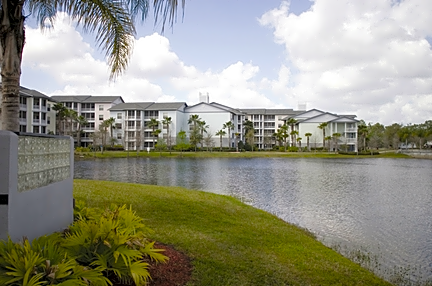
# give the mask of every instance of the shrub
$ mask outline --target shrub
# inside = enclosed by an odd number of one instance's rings
[[[287,151],[290,152],[298,152],[299,148],[295,146],[292,146],[288,148]]]
[[[350,152],[340,151],[337,153],[345,155],[379,155],[380,153],[376,151],[371,152],[367,151],[355,152]]]
[[[85,152],[90,152],[90,148],[86,147],[76,147],[75,150],[75,152],[82,152],[80,153]]]
[[[280,152],[285,152],[285,147],[280,146],[279,149]]]
[[[63,248],[59,246],[60,234],[53,234],[49,236],[43,236],[32,241],[32,243],[25,239],[22,243],[14,243],[9,239],[0,243],[0,285],[25,285],[29,286],[46,285],[88,285],[88,281],[93,285],[107,285],[111,282],[102,274],[101,269],[97,267],[92,269],[79,265],[76,260],[70,257]]]
[[[80,215],[77,215],[78,219],[74,223],[65,233],[62,245],[70,256],[75,257],[78,262],[82,265],[96,269],[101,269],[108,278],[114,278],[120,282],[125,283],[129,283],[133,282],[137,285],[142,285],[146,283],[150,276],[148,269],[149,264],[142,261],[143,256],[159,262],[167,261],[167,257],[161,254],[162,250],[153,248],[154,243],[147,240],[146,235],[150,230],[145,227],[141,218],[136,215],[132,210],[125,207],[110,206],[101,214],[95,217],[94,213],[89,213],[83,208],[77,211]]]

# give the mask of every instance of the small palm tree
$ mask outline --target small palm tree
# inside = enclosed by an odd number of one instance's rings
[[[301,137],[297,137],[299,138],[296,138],[296,140],[299,145],[299,150],[301,153],[301,142],[302,138]]]
[[[230,121],[226,122],[223,126],[223,129],[228,129],[229,144],[229,148],[231,148],[231,130],[234,129],[234,125],[232,121]]]
[[[106,124],[110,129],[110,137],[113,138],[113,132],[114,126],[113,126],[115,122],[115,118],[111,117],[108,119],[106,119]],[[114,142],[113,144],[111,139],[110,142],[111,140],[111,145],[114,146]]]
[[[336,147],[335,152],[338,152],[338,140],[340,136],[341,138],[341,134],[339,133],[333,133],[333,137],[335,141]]]
[[[89,123],[88,122],[86,118],[83,116],[81,115],[76,118],[77,126],[77,146],[80,147],[81,145],[81,133],[82,127]]]
[[[278,133],[280,130],[280,136],[284,141],[285,151],[286,151],[288,143],[287,142],[287,138],[289,137],[288,132],[288,126],[289,125],[285,124],[279,128]]]
[[[297,122],[297,120],[293,118],[289,118],[286,123],[288,125],[291,127],[291,133],[290,132],[291,138],[291,143],[293,147],[295,144],[295,139],[293,134],[292,133],[294,131],[294,127]]]
[[[309,152],[310,150],[310,143],[309,145],[310,141],[310,136],[312,136],[312,134],[310,133],[305,133],[305,135],[307,138],[307,148]]]
[[[201,149],[203,149],[203,145],[204,133],[207,133],[207,128],[208,130],[209,126],[208,124],[207,126],[205,121],[198,121],[198,127],[200,131],[201,134],[200,139]]]
[[[327,140],[328,146],[328,151],[330,151],[330,146],[332,138],[331,136],[326,136],[328,137],[325,137],[326,142]]]
[[[222,128],[221,130],[217,131],[215,135],[218,136],[220,136],[220,151],[222,151],[222,137],[227,134],[226,133]]]
[[[162,119],[162,124],[166,126],[167,132],[167,142],[168,148],[170,152],[171,155],[171,147],[170,130],[170,125],[172,122],[172,121],[171,117],[164,117],[163,121]]]
[[[159,121],[155,118],[151,118],[149,124],[148,122],[148,126],[152,129],[153,141],[153,149],[155,146],[155,137],[157,137],[157,135],[155,133],[156,130],[159,126]]]
[[[292,141],[292,145],[294,146],[296,145],[295,142],[297,141],[296,138],[296,136],[300,133],[296,130],[294,130],[290,132],[291,137]]]
[[[325,130],[328,124],[327,122],[324,122],[320,124],[319,123],[318,128],[322,130],[323,136],[323,148],[325,148],[325,142],[326,138],[325,134],[326,136]]]

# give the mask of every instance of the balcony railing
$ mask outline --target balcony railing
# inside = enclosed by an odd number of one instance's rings
[[[39,124],[40,123],[40,119],[34,119],[33,117],[33,123]]]
[[[348,132],[356,132],[357,130],[357,128],[346,128],[345,131]]]
[[[81,108],[81,112],[94,112],[95,110],[95,108]]]
[[[41,109],[40,105],[33,105],[33,110],[40,110]]]
[[[157,116],[144,116],[145,121],[146,120],[149,120],[153,118],[156,119],[160,118]]]

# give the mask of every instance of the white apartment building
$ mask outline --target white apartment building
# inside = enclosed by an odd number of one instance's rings
[[[104,120],[109,119],[111,115],[109,109],[116,105],[124,102],[121,96],[109,96],[73,95],[56,95],[50,97],[57,102],[63,103],[66,107],[75,111],[80,115],[84,116],[89,123],[81,129],[85,132],[81,138],[81,145],[86,147],[93,144],[94,133],[99,130],[99,126]],[[76,123],[73,127],[72,131],[76,131]]]
[[[55,134],[56,130],[55,113],[51,107],[56,102],[46,95],[35,90],[32,90],[21,86],[19,90],[20,98],[20,109],[19,114],[20,128],[20,132],[43,134]],[[0,109],[2,104],[1,99],[1,88],[0,91]],[[0,125],[1,127],[1,120]]]

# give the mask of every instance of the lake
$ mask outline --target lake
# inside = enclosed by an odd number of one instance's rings
[[[415,268],[412,274],[415,280],[432,279],[432,160],[412,159],[367,159],[266,158],[114,158],[110,159],[84,160],[75,162],[75,178],[85,179],[108,180],[155,185],[178,186],[236,197],[248,204],[274,214],[284,220],[308,229],[315,234],[320,241],[329,246],[340,248],[341,252],[353,250],[362,250],[373,254],[382,266],[383,271],[394,267]]]

